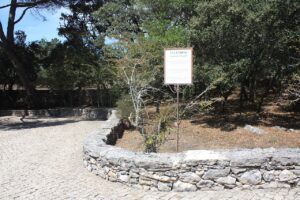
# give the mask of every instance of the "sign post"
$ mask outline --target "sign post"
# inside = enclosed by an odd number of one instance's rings
[[[172,49],[165,49],[164,52],[164,81],[165,85],[173,85],[176,87],[177,99],[177,142],[176,147],[177,153],[179,150],[179,93],[180,85],[191,85],[192,83],[192,77],[193,55],[193,49],[191,48],[176,48]]]

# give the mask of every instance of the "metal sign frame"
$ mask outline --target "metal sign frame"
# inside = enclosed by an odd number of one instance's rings
[[[167,85],[192,85],[193,83],[193,62],[194,58],[193,53],[193,48],[165,48],[164,51],[164,84]],[[178,50],[186,50],[191,51],[191,63],[189,67],[190,67],[190,71],[191,71],[190,77],[191,83],[178,83],[180,82],[174,83],[176,82],[172,83],[166,83],[167,70],[166,69],[166,52],[169,51],[175,51]]]
[[[177,153],[179,150],[179,139],[180,141],[179,132],[179,95],[180,85],[192,85],[193,83],[193,59],[194,61],[193,52],[193,48],[165,48],[164,51],[164,84],[167,85],[173,85],[176,87],[177,99],[177,131],[176,148]],[[166,72],[167,74],[166,67],[166,51],[172,51],[172,50],[176,51],[177,50],[187,50],[191,51],[191,66],[190,64],[191,72],[191,78],[190,76],[191,83],[166,83]]]

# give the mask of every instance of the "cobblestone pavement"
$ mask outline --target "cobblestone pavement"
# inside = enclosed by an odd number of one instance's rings
[[[253,190],[251,191],[246,190],[202,191],[191,193],[168,193],[153,191],[146,191],[136,188],[132,188],[116,183],[108,182],[90,173],[83,167],[82,158],[82,143],[86,135],[92,131],[100,127],[104,122],[94,121],[78,121],[70,119],[55,119],[33,120],[27,119],[25,125],[21,124],[18,118],[9,117],[0,117],[0,199],[35,199],[39,200],[48,199],[119,199],[145,199],[149,200],[158,199],[183,199],[190,200],[194,199],[207,200],[232,199],[239,200],[243,199],[252,200],[270,199],[281,200],[291,200],[300,199],[300,189]]]

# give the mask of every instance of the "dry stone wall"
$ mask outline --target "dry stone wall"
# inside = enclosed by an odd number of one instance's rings
[[[102,120],[106,120],[108,115],[111,111],[111,109],[103,108],[57,108],[55,109],[51,109],[31,110],[0,110],[0,116],[21,116],[25,115],[29,117],[77,117],[88,120],[98,119]]]
[[[87,137],[84,143],[83,149],[84,153],[84,164],[89,171],[107,180],[115,182],[121,182],[128,185],[149,189],[163,191],[176,191],[217,190],[237,188],[243,189],[252,188],[285,188],[300,187],[300,149],[276,149],[272,148],[264,149],[251,149],[217,150],[212,151],[204,150],[198,150],[179,153],[148,154],[131,152],[111,145],[123,134],[123,125],[117,117],[114,110],[107,121],[106,126]]]

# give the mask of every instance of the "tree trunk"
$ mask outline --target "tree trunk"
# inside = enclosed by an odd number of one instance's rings
[[[15,54],[10,48],[6,46],[5,51],[8,57],[12,63],[15,68],[16,72],[26,91],[27,96],[32,100],[35,100],[33,99],[35,96],[35,86],[28,76],[26,72],[25,66],[22,61],[20,61],[18,57]]]
[[[240,100],[239,98],[240,104],[240,110],[242,110],[244,106],[244,96],[245,90],[244,85],[245,84],[241,83],[240,90]]]
[[[11,0],[9,12],[8,17],[7,29],[7,33],[6,36],[5,36],[1,21],[0,22],[0,45],[5,51],[5,52],[12,63],[21,82],[26,91],[27,97],[26,101],[28,106],[31,107],[36,104],[35,103],[35,85],[30,79],[27,73],[26,72],[25,64],[26,62],[17,56],[16,52],[14,51],[15,47],[14,38],[14,33],[16,21],[15,21],[17,6],[18,1],[16,0]],[[25,10],[24,12],[24,13],[28,10]]]

